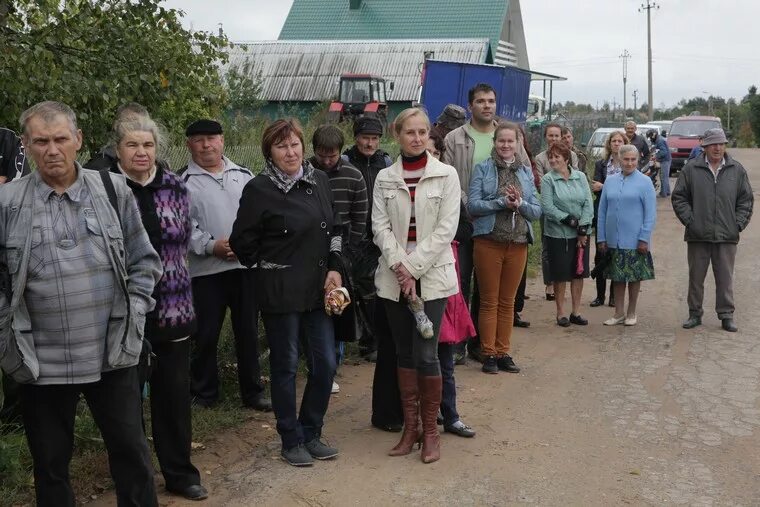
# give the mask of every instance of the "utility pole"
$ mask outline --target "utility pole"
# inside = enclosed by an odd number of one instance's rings
[[[641,12],[646,10],[647,16],[647,32],[648,54],[648,121],[653,121],[653,91],[652,68],[652,56],[651,33],[651,9],[659,9],[659,6],[652,0],[646,0],[646,4],[642,4],[638,11]]]
[[[634,108],[634,117],[636,117],[637,108],[638,90],[634,90],[633,92]]]
[[[623,52],[619,57],[623,60],[623,118],[625,119],[626,115],[627,105],[627,67],[628,69],[627,60],[632,56],[625,48]]]

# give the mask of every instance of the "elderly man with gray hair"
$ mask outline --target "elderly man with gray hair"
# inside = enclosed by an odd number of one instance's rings
[[[37,167],[37,172],[0,186],[0,368],[21,384],[21,414],[33,464],[37,506],[74,506],[75,500],[69,478],[69,464],[72,454],[76,408],[81,395],[85,398],[107,449],[119,505],[157,506],[152,464],[142,424],[137,365],[142,351],[145,316],[155,305],[151,295],[162,271],[160,260],[145,231],[135,201],[122,176],[83,169],[75,160],[82,143],[82,132],[77,129],[76,116],[67,105],[57,102],[41,102],[26,110],[20,117],[23,141]]]
[[[637,134],[636,130],[637,126],[635,122],[629,120],[624,125],[625,134],[629,143],[637,148],[639,155],[638,169],[640,170],[648,163],[650,154],[650,148],[644,136]]]
[[[689,316],[683,324],[683,328],[690,329],[701,325],[703,312],[704,280],[711,262],[716,286],[716,311],[725,331],[737,332],[734,320],[733,279],[734,265],[740,234],[748,225],[753,211],[753,194],[747,173],[743,166],[726,153],[727,140],[723,129],[715,128],[706,131],[701,142],[705,152],[687,163],[680,174],[672,194],[672,205],[677,217],[686,227],[684,240],[688,243],[689,282],[688,291]]]

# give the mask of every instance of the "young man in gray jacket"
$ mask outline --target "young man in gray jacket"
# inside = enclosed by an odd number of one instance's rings
[[[73,506],[75,502],[68,471],[74,440],[73,428],[79,398],[83,395],[104,438],[119,505],[157,506],[151,460],[142,424],[142,404],[137,367],[142,348],[145,316],[155,305],[151,295],[162,271],[159,256],[151,245],[134,199],[122,176],[105,174],[83,169],[75,160],[82,143],[82,132],[77,129],[75,113],[66,105],[56,102],[41,102],[23,113],[20,120],[24,144],[39,170],[0,187],[0,368],[21,384],[20,394],[22,417],[33,462],[37,506]]]
[[[271,411],[271,402],[263,394],[258,356],[258,318],[253,271],[241,265],[230,248],[228,239],[235,221],[243,188],[253,177],[249,170],[236,164],[224,156],[224,138],[221,124],[213,120],[201,119],[186,128],[187,143],[192,159],[181,175],[190,193],[192,230],[189,258],[189,264],[198,329],[192,337],[196,344],[191,363],[191,393],[196,404],[207,407],[216,403],[219,397],[217,354],[219,336],[228,307],[230,309],[237,356],[239,385],[243,406],[262,411]]]
[[[731,332],[738,331],[734,320],[733,279],[734,265],[740,234],[748,225],[752,215],[754,198],[747,173],[740,163],[729,156],[725,151],[727,140],[723,129],[715,128],[705,132],[701,144],[704,148],[704,153],[688,163],[681,172],[672,194],[672,205],[678,219],[686,226],[684,238],[688,246],[689,283],[688,298],[689,316],[683,324],[683,328],[689,329],[702,325],[704,282],[708,268],[712,262],[716,288],[716,311],[724,330]]]

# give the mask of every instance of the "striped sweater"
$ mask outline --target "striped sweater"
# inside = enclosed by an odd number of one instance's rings
[[[410,194],[411,206],[410,222],[408,234],[407,251],[410,252],[416,248],[417,235],[416,234],[415,201],[416,188],[420,180],[424,173],[427,162],[427,152],[423,152],[421,155],[413,157],[402,156],[403,177]]]
[[[324,171],[328,176],[333,197],[335,210],[341,219],[343,230],[343,238],[353,244],[358,244],[364,236],[367,224],[368,204],[367,187],[361,172],[349,163],[341,159],[336,166],[330,169],[323,169],[314,156],[310,161],[314,167]]]

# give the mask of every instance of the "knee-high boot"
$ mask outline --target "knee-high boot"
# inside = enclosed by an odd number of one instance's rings
[[[424,463],[431,463],[440,459],[440,436],[437,425],[437,416],[442,396],[442,376],[419,376],[418,378],[420,393],[420,408],[423,431],[421,458]]]
[[[399,442],[388,454],[391,456],[401,456],[409,454],[412,450],[414,444],[420,442],[418,401],[419,399],[419,389],[416,370],[398,367],[397,371],[404,421],[403,433]]]

